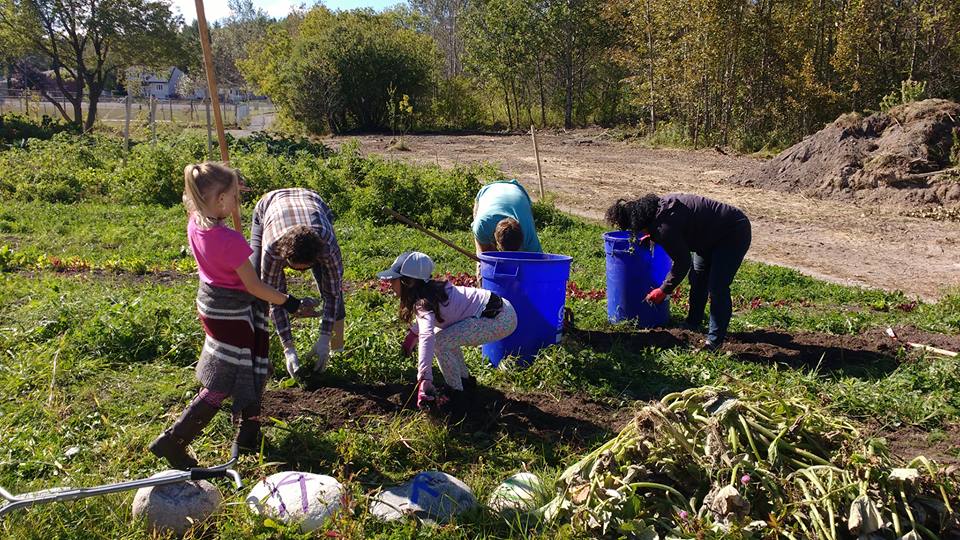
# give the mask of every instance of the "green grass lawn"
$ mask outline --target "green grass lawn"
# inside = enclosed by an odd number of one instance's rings
[[[15,493],[68,485],[83,486],[145,477],[165,467],[144,448],[179,413],[197,388],[192,369],[203,337],[193,303],[197,283],[190,254],[185,249],[184,215],[181,208],[0,203],[0,256],[0,470],[0,485]],[[960,418],[960,362],[928,354],[902,363],[896,358],[851,370],[792,369],[772,362],[748,362],[729,355],[695,353],[685,347],[654,348],[628,336],[599,348],[571,339],[542,351],[530,370],[486,370],[478,349],[469,351],[466,359],[483,384],[507,391],[584,395],[624,409],[687,387],[736,381],[806,398],[853,420],[892,427],[913,424],[932,431]],[[302,469],[339,477],[356,497],[358,507],[329,526],[351,538],[489,538],[554,537],[564,531],[530,531],[479,510],[439,528],[407,524],[382,525],[368,516],[362,496],[380,485],[401,482],[422,469],[440,469],[462,478],[483,501],[499,481],[525,467],[549,479],[605,436],[575,444],[545,443],[522,437],[477,435],[434,423],[416,412],[405,413],[330,430],[310,416],[275,425],[266,430],[274,452],[259,459],[244,456],[238,469],[249,484],[294,462]],[[960,334],[960,291],[934,304],[912,304],[902,295],[827,284],[783,268],[747,262],[734,283],[735,314],[731,331],[761,328],[851,335],[895,323],[939,333]],[[350,381],[372,385],[414,381],[414,363],[396,352],[404,330],[396,320],[396,300],[373,290],[355,287],[347,299],[348,358],[332,364],[326,376],[331,383]],[[46,505],[12,515],[0,522],[0,535],[11,538],[144,538],[142,525],[130,521],[131,492],[76,502]],[[349,282],[368,281],[404,249],[418,249],[434,256],[439,273],[473,272],[472,262],[413,230],[344,218],[336,223]],[[585,290],[605,287],[601,226],[557,217],[542,229],[545,250],[574,255],[572,280]],[[298,538],[298,533],[252,517],[240,503],[243,495],[221,485],[229,505],[197,534],[230,538]],[[232,430],[223,414],[193,446],[204,464],[224,461]],[[601,331],[625,330],[607,324],[604,300],[569,300],[579,327]],[[60,272],[54,260],[76,260],[103,271]],[[315,323],[297,322],[299,346],[308,348],[315,336]],[[288,386],[277,346],[271,348],[277,375],[270,387]],[[468,231],[447,235],[462,246],[471,246]],[[296,279],[296,291],[308,292],[308,281]],[[680,316],[684,298],[671,309]]]

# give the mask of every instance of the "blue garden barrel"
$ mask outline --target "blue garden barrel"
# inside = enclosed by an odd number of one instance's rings
[[[608,232],[603,235],[606,256],[607,308],[609,322],[618,322],[632,320],[640,327],[653,327],[665,325],[669,319],[669,299],[657,306],[652,306],[645,301],[646,295],[653,289],[660,286],[668,273],[672,263],[670,258],[660,246],[647,242],[640,246],[635,241],[631,242],[631,233],[623,231]],[[655,246],[651,253],[650,245]]]
[[[540,349],[559,342],[561,338],[566,291],[566,283],[569,277],[572,258],[564,255],[523,252],[488,252],[480,254],[482,286],[508,300],[516,308],[518,322],[517,329],[509,336],[501,340],[483,345],[483,354],[495,368],[507,356],[518,356],[522,364],[529,364]]]

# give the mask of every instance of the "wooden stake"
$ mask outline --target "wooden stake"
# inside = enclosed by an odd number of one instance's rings
[[[54,356],[50,383],[48,393],[47,405],[50,406],[53,401],[58,368],[58,359],[64,345],[66,334],[63,334],[60,341],[60,344]]]
[[[131,107],[132,98],[128,91],[125,100],[124,139],[124,150],[123,165],[126,165],[129,153],[130,129]]]
[[[540,199],[543,200],[544,198],[544,190],[542,173],[540,160],[539,155],[537,142],[534,125],[531,125],[531,134],[533,142],[535,156],[536,162],[539,185],[539,191]]]
[[[206,116],[207,138],[207,152],[208,160],[212,152],[212,148],[213,144],[212,139],[212,131],[211,108],[209,97],[204,100]]]
[[[413,221],[405,216],[384,206],[384,210],[393,217],[399,221],[418,230],[439,241],[476,262],[481,262],[479,258],[474,254],[467,251]]]
[[[208,93],[212,104],[220,151],[221,161],[229,164],[229,158],[222,118],[216,80],[213,63],[209,32],[205,16],[203,0],[195,0],[200,37],[207,82]],[[234,228],[239,231],[242,227],[238,208],[233,214]]]
[[[152,137],[152,144],[156,145],[156,98],[151,94],[149,104],[149,112],[150,122]]]

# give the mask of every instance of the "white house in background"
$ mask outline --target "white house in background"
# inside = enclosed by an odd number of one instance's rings
[[[161,74],[145,71],[139,73],[141,85],[139,95],[146,97],[152,97],[160,99],[165,99],[177,96],[177,88],[180,78],[184,75],[182,71],[175,67],[171,67],[166,73]]]
[[[164,74],[159,74],[139,68],[130,68],[127,78],[140,79],[140,92],[134,91],[135,95],[160,99],[176,98],[192,100],[201,100],[206,98],[206,81],[201,72],[199,81],[195,80],[191,81],[184,73],[176,67],[172,67]],[[249,92],[236,88],[221,87],[217,89],[222,101],[230,102],[247,101],[253,99],[267,99],[261,96],[255,96]],[[187,84],[181,86],[181,81]]]

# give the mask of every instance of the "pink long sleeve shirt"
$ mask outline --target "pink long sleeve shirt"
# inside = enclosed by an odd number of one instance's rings
[[[443,322],[438,322],[435,311],[418,310],[416,318],[417,329],[419,337],[418,380],[432,380],[432,362],[435,352],[435,335],[439,330],[466,319],[479,316],[486,306],[490,298],[490,291],[472,287],[454,286],[448,282],[446,286],[448,301],[440,305],[438,310]]]

